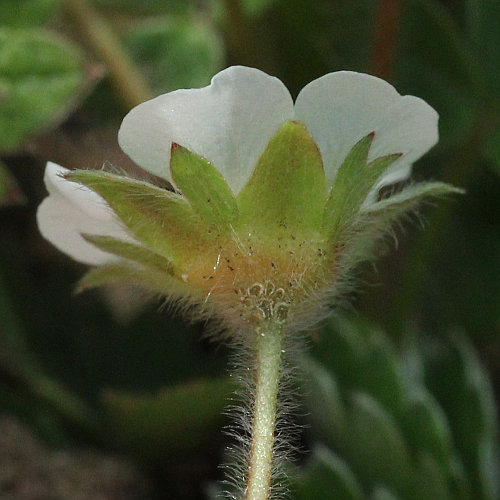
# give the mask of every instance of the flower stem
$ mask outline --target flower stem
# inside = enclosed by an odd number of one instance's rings
[[[119,95],[128,107],[131,108],[151,98],[152,94],[146,81],[129,56],[123,49],[119,40],[105,19],[87,0],[64,0],[63,5],[68,15],[75,24],[77,28],[100,60],[106,65],[113,83]]]
[[[268,320],[255,329],[256,335],[256,371],[255,394],[250,455],[246,493],[246,500],[268,500],[270,496],[274,446],[275,442],[275,431],[280,374],[281,370],[284,335],[284,326],[272,320]]]

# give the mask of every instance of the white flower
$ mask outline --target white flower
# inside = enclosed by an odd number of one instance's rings
[[[419,183],[380,201],[376,196],[381,186],[406,179],[414,162],[438,141],[437,113],[420,98],[400,95],[390,84],[369,75],[350,72],[330,73],[310,83],[299,94],[295,103],[281,81],[255,69],[234,66],[217,74],[206,88],[174,91],[137,106],[124,119],[118,135],[121,148],[141,167],[175,185],[175,193],[144,182],[97,171],[70,171],[52,163],[47,164],[45,180],[49,194],[37,211],[41,233],[61,250],[82,263],[98,266],[83,279],[80,285],[90,287],[112,282],[133,282],[170,298],[197,304],[237,326],[234,330],[274,316],[280,321],[295,321],[317,308],[309,305],[324,302],[349,280],[344,279],[359,262],[373,256],[373,246],[399,216],[414,207],[422,198],[458,191],[442,183]]]
[[[411,96],[401,96],[389,83],[369,75],[344,71],[328,74],[312,82],[301,90],[294,105],[289,92],[281,81],[256,69],[236,66],[217,73],[208,87],[170,92],[137,106],[124,119],[119,132],[119,143],[123,150],[142,168],[171,182],[170,159],[172,143],[177,143],[210,161],[221,173],[236,196],[250,177],[259,157],[273,135],[284,122],[292,120],[302,121],[321,151],[328,188],[332,184],[339,166],[356,143],[370,132],[376,132],[369,154],[369,160],[388,154],[402,153],[401,158],[394,162],[379,180],[377,187],[405,179],[409,174],[412,163],[436,143],[438,138],[437,113],[421,99]],[[81,233],[113,236],[120,239],[130,240],[129,234],[107,206],[104,200],[88,188],[68,182],[61,177],[68,170],[48,162],[45,175],[45,182],[50,195],[39,208],[38,221],[41,233],[57,247],[78,261],[93,265],[104,264],[115,258],[84,240]]]
[[[44,179],[49,195],[38,208],[37,217],[38,226],[42,235],[59,249],[79,262],[92,265],[101,265],[117,258],[97,248],[83,239],[81,234],[90,234],[110,236],[127,241],[132,239],[103,199],[93,191],[84,186],[80,186],[65,180],[63,176],[71,171],[51,162],[47,162]]]
[[[407,178],[412,164],[438,141],[438,116],[434,109],[417,97],[400,95],[390,84],[378,78],[365,74],[343,71],[328,74],[312,82],[301,90],[294,105],[291,95],[280,80],[256,69],[237,66],[222,71],[215,76],[209,86],[199,89],[179,90],[157,97],[134,108],[124,119],[119,134],[120,147],[143,169],[170,181],[169,159],[172,142],[178,143],[208,160],[220,171],[235,194],[243,187],[253,170],[260,155],[279,126],[288,120],[302,121],[319,147],[323,160],[327,180],[330,186],[339,167],[353,146],[363,137],[374,131],[375,138],[370,150],[369,159],[395,153],[403,153],[402,157],[393,164],[379,184],[391,183]]]

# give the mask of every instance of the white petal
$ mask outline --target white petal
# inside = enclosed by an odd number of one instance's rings
[[[158,97],[134,108],[124,119],[119,132],[119,143],[123,150],[141,167],[158,176],[171,180],[169,165],[171,143],[176,142],[209,160],[223,175],[235,194],[240,190],[249,177],[259,157],[273,134],[283,122],[293,117],[293,102],[288,91],[281,81],[256,69],[238,66],[229,68],[215,75],[209,86],[199,89],[179,90]]]
[[[116,257],[102,251],[87,242],[81,236],[82,232],[97,235],[105,235],[129,241],[130,237],[122,227],[107,204],[99,195],[87,188],[66,180],[61,175],[70,171],[49,161],[46,167],[44,179],[49,195],[39,206],[37,214],[37,221],[41,234],[56,247],[76,260],[86,264],[98,265],[113,261]]]
[[[340,165],[350,150],[360,139],[374,130],[375,136],[368,159],[394,153],[403,153],[402,157],[395,162],[379,182],[379,186],[402,180],[409,175],[412,164],[438,141],[438,116],[434,109],[420,99],[412,96],[402,96],[388,83],[378,78],[364,74],[343,71],[326,75],[308,84],[299,94],[295,107],[295,114],[298,119],[304,121],[309,131],[318,144],[323,157],[327,180],[332,182]]]

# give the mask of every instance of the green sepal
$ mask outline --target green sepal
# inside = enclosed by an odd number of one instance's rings
[[[102,286],[111,285],[127,285],[138,286],[149,292],[174,299],[182,299],[187,300],[191,298],[195,301],[200,298],[195,296],[195,292],[181,281],[167,272],[162,272],[157,269],[147,268],[137,265],[122,263],[111,263],[91,269],[79,282],[76,289],[77,293],[90,289]]]
[[[140,245],[120,240],[112,237],[96,235],[82,234],[83,238],[98,248],[104,251],[123,258],[137,262],[145,266],[171,274],[173,271],[173,267],[172,263],[163,257]]]
[[[379,157],[368,164],[368,154],[375,134],[371,133],[359,141],[351,150],[340,167],[338,171],[325,208],[324,219],[324,232],[335,239],[339,239],[339,233],[349,224],[359,211],[363,203],[379,178],[389,166],[401,157],[400,153]]]
[[[361,211],[362,214],[393,214],[398,215],[412,209],[425,198],[436,197],[452,194],[464,194],[464,190],[442,182],[427,182],[420,183],[407,187],[398,193],[368,206]]]
[[[317,146],[302,123],[294,122],[286,122],[275,134],[262,154],[252,175],[238,196],[241,224],[248,227],[273,234],[277,231],[288,230],[292,235],[296,232],[309,234],[320,231],[322,214],[326,198],[325,176],[321,156]]]
[[[441,182],[429,182],[412,185],[406,188],[401,192],[362,208],[348,231],[344,233],[341,240],[344,250],[339,264],[346,272],[361,261],[371,258],[379,240],[389,233],[395,223],[405,215],[416,209],[421,202],[427,198],[443,196],[449,194],[463,193],[463,190]]]
[[[225,179],[215,167],[205,159],[193,153],[187,149],[177,144],[172,145],[170,168],[173,180],[189,201],[194,209],[204,220],[221,228],[229,229],[230,225],[234,223],[238,216],[238,208],[233,194]]]
[[[101,171],[89,170],[75,170],[65,176],[68,180],[83,184],[97,193],[106,201],[123,223],[139,241],[155,252],[176,264],[185,257],[187,248],[191,253],[206,247],[207,242],[211,237],[205,223],[199,218],[185,198],[178,194],[146,183],[141,181]]]

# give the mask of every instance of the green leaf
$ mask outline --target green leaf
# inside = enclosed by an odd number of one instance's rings
[[[306,130],[303,124],[296,122],[287,122],[275,134],[262,154],[251,177],[237,197],[241,215],[241,224],[266,233],[296,232],[312,235],[320,231],[322,214],[326,197],[325,177],[320,153],[317,146]]]
[[[321,359],[325,366],[334,373],[339,383],[349,389],[359,388],[362,375],[363,365],[363,361],[366,357],[368,346],[358,326],[346,320],[330,319],[326,324],[318,345],[315,350],[315,354]]]
[[[398,152],[394,154],[378,158],[371,163],[367,163],[369,150],[375,134],[371,133],[362,139],[353,147],[340,167],[337,174],[326,205],[324,217],[324,231],[336,240],[340,239],[340,234],[356,215],[377,180],[388,167],[401,156]]]
[[[45,23],[55,14],[61,0],[2,0],[0,3],[0,26],[22,27],[39,26]]]
[[[142,243],[155,252],[176,264],[181,261],[186,254],[186,249],[202,251],[206,246],[208,233],[204,224],[197,216],[185,198],[177,194],[141,181],[124,177],[101,171],[91,170],[77,170],[67,174],[68,180],[83,184],[96,192],[105,199],[113,210],[122,221]]]
[[[346,451],[346,455],[349,459],[349,463],[356,474],[363,479],[364,483],[373,486],[380,484],[385,484],[396,492],[403,492],[407,490],[411,474],[410,455],[401,432],[392,416],[374,399],[370,395],[363,393],[354,393],[352,397],[352,409],[349,419],[349,445]]]
[[[452,496],[449,490],[449,486],[447,474],[443,470],[441,465],[433,456],[424,453],[419,456],[416,470],[416,474],[411,498],[415,500],[427,499],[440,500],[455,500],[456,497]]]
[[[429,383],[439,401],[443,407],[448,418],[455,442],[471,481],[475,498],[488,499],[498,498],[498,483],[491,479],[491,467],[497,470],[499,462],[498,452],[485,453],[484,443],[496,443],[497,421],[493,394],[488,380],[472,347],[462,338],[458,336],[453,340],[453,344],[429,365]],[[488,455],[487,466],[484,459]]]
[[[299,500],[361,500],[365,499],[361,486],[347,464],[340,458],[327,448],[323,446],[317,446],[312,450],[312,455],[308,462],[302,475],[296,482],[294,486],[294,499]]]
[[[316,431],[322,440],[331,445],[343,448],[343,442],[347,434],[347,429],[348,423],[346,410],[338,383],[333,374],[328,371],[325,367],[309,358],[305,360],[303,369],[308,379],[307,404]]]
[[[142,246],[135,244],[119,240],[111,237],[105,236],[90,235],[84,234],[82,237],[103,251],[110,253],[129,260],[135,261],[145,266],[170,274],[172,273],[172,264],[164,258]]]
[[[499,497],[500,491],[498,472],[500,466],[499,453],[500,452],[498,442],[496,439],[492,439],[490,435],[485,434],[480,440],[478,444],[478,470],[480,478],[480,482],[484,494],[484,498],[488,500],[494,500]]]
[[[191,14],[150,18],[137,24],[126,34],[125,43],[130,53],[144,72],[156,93],[162,93],[182,88],[198,88],[209,84],[211,77],[223,67],[223,45],[213,25],[204,17]],[[173,9],[170,1],[168,8],[170,15]]]
[[[219,434],[222,421],[222,414],[233,388],[232,382],[226,378],[199,380],[167,388],[155,395],[138,395],[112,390],[104,390],[101,397],[114,439],[122,446],[137,453],[141,459],[157,460],[179,452],[193,452],[211,440],[215,434]]]
[[[0,149],[12,150],[20,146],[25,139],[44,128],[51,126],[63,118],[72,107],[85,82],[83,58],[76,48],[60,38],[41,30],[0,27]]]
[[[433,458],[437,463],[446,473],[450,473],[453,467],[453,449],[451,432],[445,415],[442,409],[429,392],[427,392],[422,389],[411,395],[407,406],[399,421],[406,439],[414,451],[418,450],[424,452]]]
[[[402,376],[395,350],[388,338],[374,327],[371,327],[371,332],[366,336],[367,350],[362,360],[363,365],[361,369],[359,389],[370,394],[387,410],[393,415],[399,415],[405,399],[405,388],[403,384]]]
[[[359,322],[339,321],[330,320],[322,336],[319,348],[320,354],[325,366],[338,378],[339,382],[344,390],[358,390],[369,393],[391,413],[398,414],[403,405],[405,391],[398,359],[394,348],[388,339],[376,327]]]
[[[208,161],[177,144],[172,144],[172,150],[170,167],[173,179],[178,187],[190,202],[196,212],[206,221],[222,229],[228,230],[238,217],[238,210],[236,201],[230,188],[221,173],[212,165]]]

